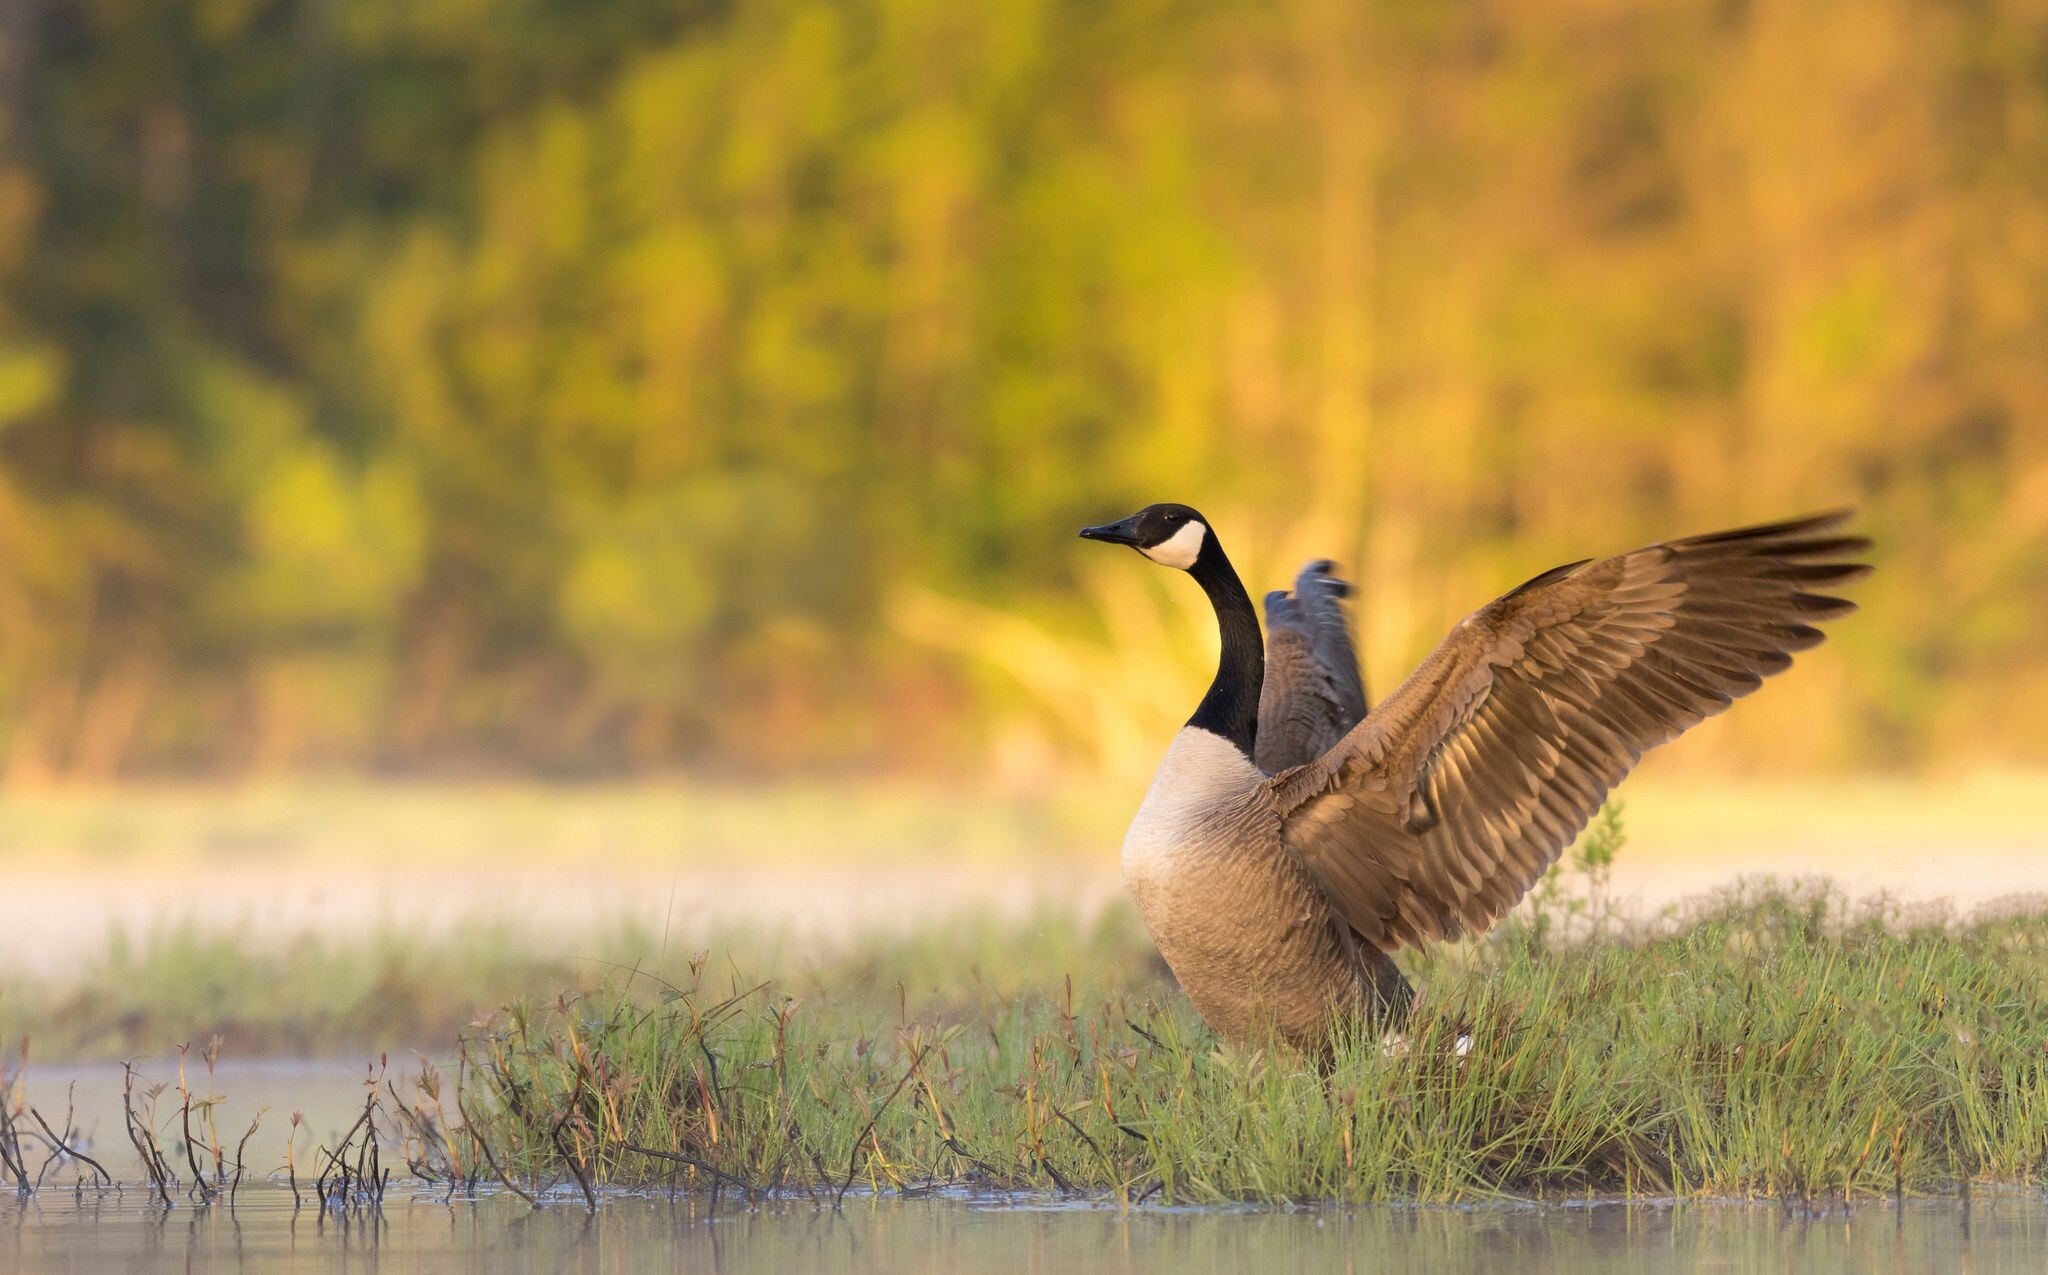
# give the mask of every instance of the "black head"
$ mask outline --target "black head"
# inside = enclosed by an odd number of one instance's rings
[[[1152,505],[1116,522],[1084,528],[1079,533],[1083,538],[1130,546],[1155,562],[1184,570],[1191,569],[1212,537],[1205,519],[1196,510],[1182,504],[1162,503]]]

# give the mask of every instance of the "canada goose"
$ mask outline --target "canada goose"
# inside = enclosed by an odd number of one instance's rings
[[[1123,843],[1122,874],[1161,953],[1204,1019],[1224,1038],[1254,1043],[1271,1030],[1307,1053],[1326,1053],[1335,1022],[1361,1013],[1387,1021],[1406,1010],[1412,995],[1390,952],[1488,929],[1538,880],[1642,755],[1745,695],[1823,637],[1812,623],[1849,614],[1854,604],[1807,591],[1864,577],[1867,539],[1829,533],[1849,516],[1837,513],[1678,540],[1547,570],[1464,619],[1410,677],[1369,714],[1327,563],[1310,564],[1291,595],[1269,599],[1271,664],[1288,679],[1268,688],[1258,618],[1208,520],[1187,505],[1155,504],[1114,523],[1082,529],[1082,537],[1130,546],[1154,562],[1189,572],[1213,603],[1222,643],[1217,673],[1195,712],[1171,743]]]

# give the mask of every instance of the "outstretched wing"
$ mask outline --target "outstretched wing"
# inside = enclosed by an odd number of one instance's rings
[[[1308,864],[1336,907],[1363,939],[1385,949],[1487,929],[1533,885],[1644,753],[1727,706],[1823,639],[1814,623],[1848,614],[1854,604],[1812,591],[1862,578],[1870,568],[1850,560],[1870,547],[1866,539],[1829,533],[1849,516],[1838,513],[1671,542],[1548,571],[1464,619],[1406,682],[1322,758],[1271,779],[1288,845]]]
[[[1342,601],[1352,586],[1332,574],[1334,563],[1319,559],[1302,567],[1292,592],[1274,591],[1266,597],[1267,631],[1266,672],[1261,691],[1254,761],[1268,775],[1315,760],[1335,745],[1367,715],[1366,695]]]

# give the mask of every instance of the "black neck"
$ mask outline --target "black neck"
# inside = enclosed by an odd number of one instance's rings
[[[1262,634],[1251,600],[1211,530],[1204,538],[1201,552],[1189,572],[1202,586],[1216,612],[1221,642],[1218,670],[1208,692],[1187,724],[1218,734],[1233,743],[1249,758],[1253,755],[1264,670]]]

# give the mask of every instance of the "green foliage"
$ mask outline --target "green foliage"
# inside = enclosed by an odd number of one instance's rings
[[[1859,596],[1881,621],[1848,626],[1809,671],[1716,727],[1721,762],[1906,764],[1932,756],[2048,757],[2048,723],[2005,707],[2048,686],[2038,601],[2048,573],[2048,393],[2037,352],[2048,343],[2048,89],[2038,73],[2048,33],[2025,6],[1673,4],[1627,13],[1557,3],[1511,10],[1319,0],[1181,5],[744,0],[720,5],[451,0],[49,5],[8,33],[0,158],[0,762],[8,779],[432,761],[579,771],[674,762],[958,764],[991,738],[1112,760],[1153,727],[1155,694],[1048,710],[1046,661],[964,639],[907,647],[892,618],[932,596],[1023,617],[1055,642],[1133,655],[1112,608],[1078,605],[1071,527],[1164,496],[1208,506],[1261,586],[1326,553],[1357,569],[1374,683],[1389,686],[1459,613],[1546,564],[1657,537],[1851,500],[1867,505],[1884,569]]]
[[[1530,893],[1522,923],[1512,933],[1538,949],[1560,937],[1599,935],[1619,919],[1614,901],[1607,893],[1612,864],[1628,840],[1622,821],[1624,803],[1609,799],[1571,849],[1548,870]],[[1568,866],[1573,879],[1566,879]]]
[[[1605,803],[1592,824],[1571,852],[1572,865],[1597,886],[1603,886],[1617,856],[1626,843],[1626,835],[1622,822],[1624,804],[1614,799]]]
[[[142,936],[113,931],[105,950],[57,980],[14,973],[0,977],[0,1035],[11,1041],[27,1040],[36,1057],[72,1059],[117,1058],[164,1053],[180,1043],[220,1038],[232,1055],[333,1056],[364,1048],[435,1053],[495,1005],[543,989],[600,988],[612,972],[612,959],[652,946],[644,934],[626,932],[592,937],[579,960],[562,954],[571,944],[537,953],[531,936],[502,925],[474,925],[426,939],[390,930],[342,939],[309,935],[274,945],[241,933],[180,925]]]
[[[1362,1029],[1341,1038],[1327,1073],[1282,1048],[1220,1049],[1167,979],[1127,909],[1085,924],[1062,912],[1006,921],[965,917],[835,941],[730,932],[697,953],[639,932],[593,939],[583,960],[551,959],[526,936],[484,929],[433,940],[390,935],[297,944],[280,954],[187,932],[122,943],[61,988],[17,979],[0,988],[0,1029],[39,1057],[151,1054],[223,1033],[230,1053],[398,1048],[444,1059],[462,1030],[461,1069],[438,1093],[437,1171],[492,1177],[475,1138],[521,1183],[564,1179],[570,1164],[602,1183],[812,1191],[921,1189],[936,1183],[1086,1192],[1167,1202],[1432,1200],[1596,1194],[1768,1196],[1804,1201],[1952,1191],[1969,1182],[2042,1185],[2048,1113],[2048,916],[2025,910],[1958,921],[1878,903],[1853,906],[1828,889],[1754,887],[1700,901],[1653,922],[1535,933],[1542,910],[1518,912],[1492,937],[1403,957],[1422,997],[1397,1040]],[[508,1007],[469,1020],[476,1007],[510,995]]]
[[[565,1157],[602,1182],[836,1191],[850,1184],[890,1192],[954,1181],[1009,1189],[1070,1189],[1171,1202],[1461,1200],[1501,1195],[1763,1195],[1803,1201],[1947,1191],[1967,1182],[2039,1183],[2048,1135],[2048,1009],[2040,916],[1944,926],[1847,908],[1835,896],[1761,893],[1729,897],[1657,929],[1543,949],[1515,937],[1421,963],[1421,1006],[1399,1042],[1364,1032],[1344,1041],[1328,1075],[1281,1050],[1218,1050],[1181,1000],[1144,981],[1098,988],[1038,984],[1013,994],[954,977],[949,994],[913,996],[907,986],[757,984],[702,963],[659,992],[514,1010],[468,1043],[469,1081],[492,1096],[482,1130],[509,1171],[541,1178],[563,1173]]]

